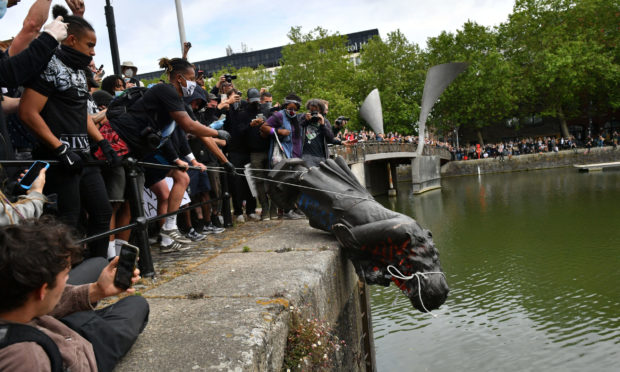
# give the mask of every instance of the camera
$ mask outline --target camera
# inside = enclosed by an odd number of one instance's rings
[[[162,139],[161,133],[155,132],[152,127],[148,126],[142,130],[140,134],[143,138],[146,144],[149,149],[154,150],[158,148],[161,143],[163,138]]]
[[[310,118],[309,122],[315,124],[319,122],[320,121],[319,112],[317,111],[311,111],[310,114],[311,118]]]
[[[339,124],[343,122],[344,121],[349,121],[350,119],[349,117],[341,116],[339,116],[336,120],[335,122]]]
[[[224,77],[227,82],[229,83],[233,82],[231,81],[238,78],[236,77],[238,76],[229,74],[224,74]]]

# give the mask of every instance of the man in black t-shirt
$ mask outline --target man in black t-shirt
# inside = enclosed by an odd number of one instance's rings
[[[47,173],[45,193],[57,193],[59,218],[70,226],[77,227],[80,216],[80,210],[83,206],[88,213],[87,231],[88,235],[94,235],[108,230],[112,211],[100,170],[95,166],[85,166],[86,162],[92,160],[90,138],[101,150],[112,165],[119,165],[120,161],[108,142],[104,139],[88,115],[87,110],[88,93],[86,71],[94,53],[96,35],[91,25],[82,18],[64,14],[64,21],[69,24],[67,38],[56,51],[40,76],[27,84],[20,106],[20,118],[38,137],[39,142],[33,152],[34,159],[60,159],[60,165],[52,165]],[[107,257],[107,238],[90,243],[90,256]]]

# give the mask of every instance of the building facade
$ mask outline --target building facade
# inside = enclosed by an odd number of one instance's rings
[[[231,66],[237,69],[245,67],[257,68],[261,65],[268,69],[273,69],[280,66],[280,61],[282,57],[282,50],[283,46],[242,53],[235,53],[227,56],[201,61],[193,62],[197,70],[202,70],[207,75],[215,73],[224,68]],[[372,38],[379,35],[378,28],[345,35],[348,41],[348,49],[350,57],[355,65],[359,64],[359,53],[363,45],[367,43]],[[164,72],[164,70],[151,72],[137,75],[137,79],[149,80],[159,78]]]

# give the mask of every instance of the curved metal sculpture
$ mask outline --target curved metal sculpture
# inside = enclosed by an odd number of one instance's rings
[[[302,159],[286,159],[277,164],[268,176],[275,182],[268,182],[268,192],[273,201],[281,207],[287,209],[298,207],[308,218],[311,226],[334,234],[353,263],[359,276],[365,279],[367,283],[388,286],[392,281],[407,295],[415,308],[423,312],[438,308],[446,300],[449,290],[430,231],[424,229],[412,218],[390,210],[379,204],[357,180],[341,156],[323,162],[317,167],[308,168]]]
[[[374,88],[365,99],[360,109],[360,115],[369,125],[376,134],[380,134],[384,133],[384,127],[381,102],[379,93],[378,89]]]
[[[467,68],[468,63],[447,63],[445,64],[437,65],[430,68],[427,74],[424,87],[419,121],[418,132],[419,141],[416,153],[421,156],[426,136],[425,131],[425,123],[432,108],[439,97],[451,82]]]

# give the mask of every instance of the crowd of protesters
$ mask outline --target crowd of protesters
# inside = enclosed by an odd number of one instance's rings
[[[564,137],[558,137],[518,138],[510,140],[493,143],[488,143],[483,146],[471,144],[463,147],[449,147],[453,160],[468,160],[489,158],[502,160],[509,159],[513,156],[532,154],[549,153],[567,150],[578,151],[578,149],[585,149],[585,153],[589,153],[592,147],[602,147],[609,145],[617,148],[619,137],[618,131],[614,131],[608,139],[600,135],[593,138],[588,136],[582,141],[576,140],[574,136]]]
[[[0,167],[0,280],[0,370],[34,370],[111,371],[146,326],[149,304],[141,297],[129,296],[106,308],[94,310],[99,299],[135,290],[118,288],[114,283],[121,249],[132,239],[130,230],[94,240],[83,246],[76,244],[77,237],[104,236],[109,230],[128,225],[133,218],[127,165],[129,156],[142,162],[138,170],[139,189],[149,188],[156,197],[158,215],[173,213],[152,229],[153,246],[162,254],[192,249],[197,241],[208,245],[208,234],[226,233],[222,213],[232,206],[223,204],[225,186],[230,191],[235,222],[306,218],[298,209],[283,210],[270,200],[265,180],[268,170],[284,158],[303,158],[308,165],[317,165],[329,157],[329,144],[339,144],[327,117],[329,102],[316,97],[305,102],[293,92],[276,104],[267,89],[256,87],[242,93],[235,87],[234,76],[223,75],[213,87],[206,87],[203,73],[186,60],[191,45],[187,42],[183,58],[160,58],[160,65],[166,72],[167,80],[146,86],[136,78],[138,67],[129,61],[123,62],[120,75],[104,76],[104,70],[95,63],[96,31],[84,16],[85,8],[83,0],[65,0],[71,11],[57,4],[52,10],[53,20],[48,22],[51,0],[35,0],[20,32],[0,55],[0,160],[40,161],[49,162],[29,187],[22,187],[27,169],[6,164]],[[185,195],[202,206],[178,214]],[[0,17],[4,15],[2,7],[16,6],[17,1],[0,1]],[[136,268],[130,282],[140,279]]]

